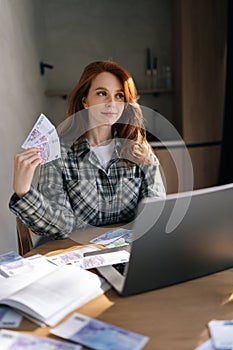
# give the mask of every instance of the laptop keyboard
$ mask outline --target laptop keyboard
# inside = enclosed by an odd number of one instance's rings
[[[125,268],[126,266],[126,262],[124,263],[113,264],[112,267],[116,269],[120,274],[124,275]]]

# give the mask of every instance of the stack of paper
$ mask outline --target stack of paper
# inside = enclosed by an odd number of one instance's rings
[[[60,158],[61,154],[60,149],[60,143],[58,135],[56,130],[54,126],[47,118],[44,114],[41,114],[33,127],[25,141],[21,147],[25,149],[32,148],[42,148],[41,156],[43,164],[59,158]]]

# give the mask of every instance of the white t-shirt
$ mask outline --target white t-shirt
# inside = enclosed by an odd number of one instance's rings
[[[94,151],[100,162],[103,168],[106,169],[107,165],[110,160],[112,156],[115,145],[115,141],[113,138],[108,144],[97,146],[92,146],[90,147],[92,151]]]

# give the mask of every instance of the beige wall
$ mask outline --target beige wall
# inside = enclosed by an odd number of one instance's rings
[[[147,89],[148,81],[146,74],[146,48],[150,47],[154,55],[158,56],[158,65],[159,75],[162,81],[162,66],[173,65],[172,47],[173,41],[172,23],[173,19],[172,10],[172,0],[84,0],[34,0],[36,4],[40,1],[43,10],[38,21],[38,26],[41,38],[40,43],[44,61],[54,65],[54,69],[46,72],[47,88],[54,90],[71,90],[77,82],[84,67],[89,63],[96,60],[113,59],[130,71],[136,82],[138,89]],[[173,118],[173,94],[157,95],[141,95],[140,103],[156,109],[172,122]],[[65,101],[58,97],[52,97],[49,103],[49,116],[56,124],[63,119],[65,108]]]
[[[0,104],[1,108],[0,115],[0,131],[1,135],[0,140],[0,209],[0,253],[16,249],[15,215],[11,214],[8,208],[9,198],[12,192],[13,160],[13,156],[20,148],[22,142],[35,121],[39,113],[46,109],[46,100],[44,97],[44,81],[39,72],[39,64],[40,58],[37,50],[35,33],[33,1],[29,0],[0,0],[0,43],[1,47],[0,64]]]

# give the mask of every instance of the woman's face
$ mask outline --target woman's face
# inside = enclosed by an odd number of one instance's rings
[[[83,102],[84,107],[88,109],[89,121],[90,128],[91,127],[106,125],[113,125],[120,117],[123,111],[124,107],[124,100],[125,100],[123,87],[121,81],[113,74],[108,72],[104,72],[97,75],[95,79],[94,78],[92,82],[87,96]]]

